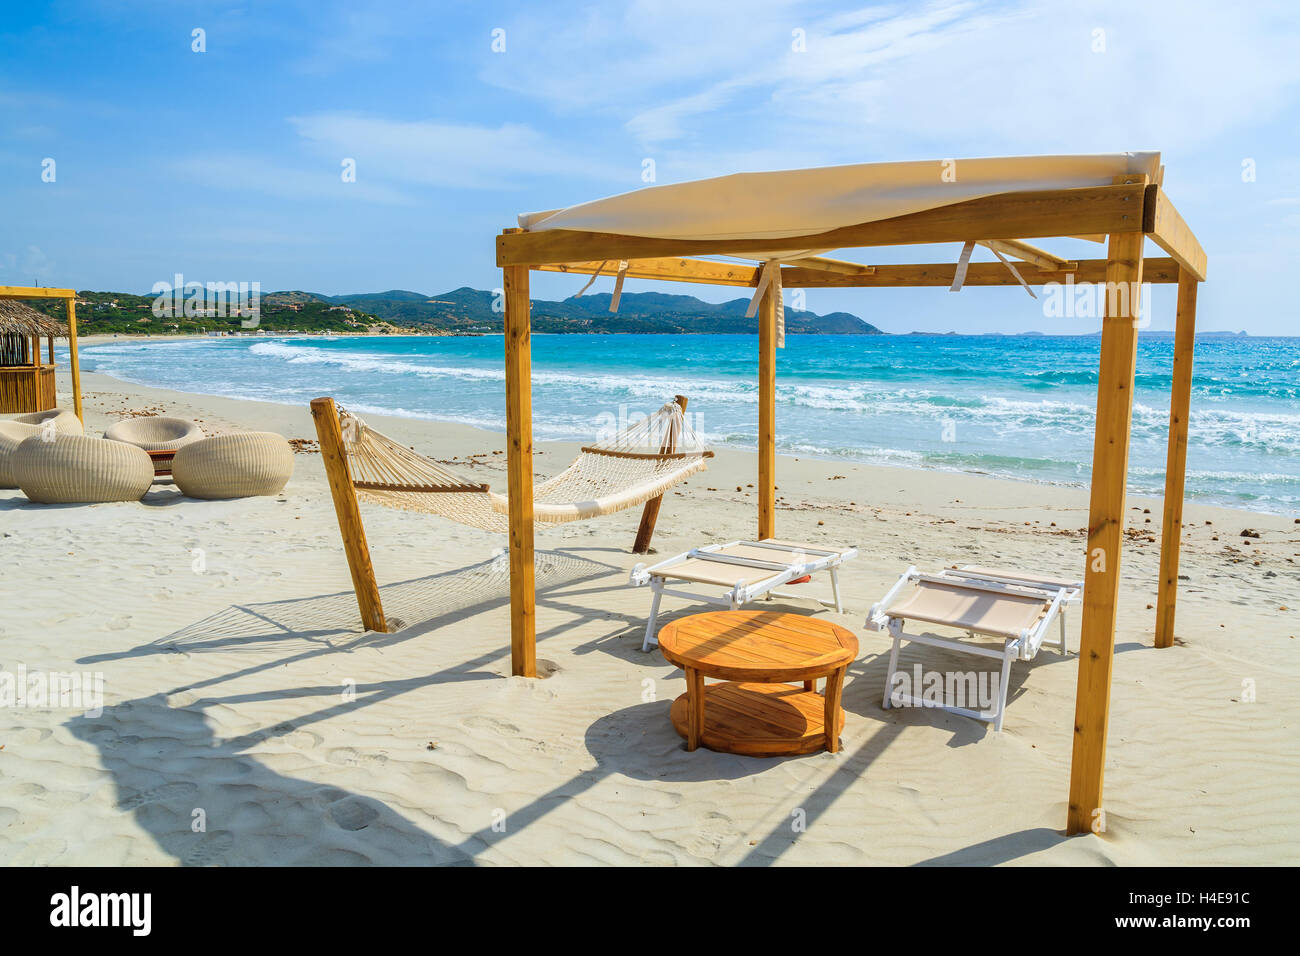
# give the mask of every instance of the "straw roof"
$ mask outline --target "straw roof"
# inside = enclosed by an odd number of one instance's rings
[[[13,300],[0,299],[0,334],[10,334],[52,336],[67,336],[68,330],[65,324],[49,317],[21,302]]]

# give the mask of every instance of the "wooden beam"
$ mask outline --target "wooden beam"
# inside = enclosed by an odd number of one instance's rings
[[[775,537],[775,393],[776,371],[776,323],[777,299],[770,284],[759,304],[759,367],[758,486],[758,540]]]
[[[1160,187],[1154,184],[1147,187],[1144,205],[1143,228],[1156,243],[1199,281],[1206,281],[1207,256],[1196,237]]]
[[[791,265],[811,269],[817,271],[854,275],[869,275],[875,272],[875,267],[854,262],[818,256],[812,256],[786,260]]]
[[[1107,298],[1107,314],[1103,319],[1083,605],[1068,808],[1067,833],[1082,833],[1102,824],[1102,792],[1117,603],[1118,599],[1137,340],[1137,321],[1142,270],[1142,233],[1129,233],[1110,236],[1108,281],[1131,292]]]
[[[534,232],[504,233],[497,238],[497,262],[498,266],[580,262],[614,258],[629,260],[672,256],[768,254],[785,250],[824,249],[965,241],[969,239],[1015,239],[1088,234],[1141,232],[1143,221],[1143,185],[1119,184],[1110,186],[1006,193],[980,198],[894,218],[858,224],[810,235],[786,238],[708,240],[646,237],[559,229]]]
[[[1172,376],[1171,402],[1158,588],[1155,647],[1173,646],[1182,527],[1189,410],[1192,384],[1196,305],[1198,283],[1190,271],[1185,271],[1178,288],[1175,341]]]
[[[1013,257],[1029,263],[1044,271],[1058,271],[1064,269],[1070,264],[1070,260],[1055,255],[1030,244],[1015,240],[987,240],[979,243],[1004,255]]]
[[[62,289],[31,287],[0,286],[0,298],[7,299],[48,299],[52,298],[75,299],[77,291],[70,289]]]
[[[322,397],[311,401],[310,406],[353,585],[363,625],[368,631],[387,632],[387,626],[344,445],[336,406],[332,398]]]
[[[536,677],[533,467],[533,436],[532,431],[529,272],[528,267],[513,266],[503,269],[505,306],[504,325],[505,356],[510,581],[511,593],[511,672],[513,676]]]
[[[73,392],[74,410],[75,415],[84,423],[77,337],[78,335],[74,296],[66,298],[66,315],[68,330],[71,380]]]
[[[643,554],[650,550],[651,541],[663,499],[663,494],[646,501],[632,550],[636,554]],[[676,453],[675,435],[670,429],[660,449],[660,454]],[[684,414],[688,404],[688,396],[676,395],[675,400]]]
[[[688,258],[631,259],[626,275],[631,278],[755,287],[760,269],[757,265],[717,262]],[[612,277],[617,272],[618,260],[596,261],[560,263],[536,266],[539,271],[592,275],[599,271]]]
[[[855,276],[826,273],[792,267],[783,268],[781,274],[783,287],[808,288],[951,287],[955,273],[955,263],[897,265],[877,264],[871,274]],[[1042,285],[1050,283],[1105,283],[1107,259],[1093,259],[1072,263],[1073,269],[1047,272],[1031,270],[1022,271],[1022,276],[1029,285]],[[1019,286],[1017,279],[1000,263],[969,263],[964,286]],[[1173,258],[1159,257],[1144,260],[1144,281],[1156,284],[1172,284],[1178,282],[1179,266]]]

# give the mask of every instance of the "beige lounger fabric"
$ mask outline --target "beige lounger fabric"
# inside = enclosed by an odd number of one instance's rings
[[[951,585],[922,580],[910,594],[887,609],[886,613],[892,617],[954,627],[1014,640],[1036,624],[1051,604],[1042,598],[974,590],[955,583]]]
[[[781,573],[777,570],[765,571],[761,569],[711,561],[701,558],[688,558],[677,565],[654,572],[657,576],[696,583],[720,585],[729,588],[742,580],[748,585],[757,585]]]
[[[743,580],[748,586],[757,585],[784,572],[790,565],[800,560],[811,560],[835,554],[843,554],[845,549],[834,549],[823,546],[768,539],[762,543],[780,547],[765,547],[745,543],[741,543],[696,557],[688,558],[680,563],[654,572],[658,576],[696,583],[711,584],[730,587]],[[720,555],[767,562],[775,565],[770,569],[766,569],[711,560],[707,555]],[[803,559],[796,558],[796,553],[802,553]]]
[[[137,500],[147,492],[155,476],[152,463],[145,451],[126,444],[72,434],[56,433],[52,440],[41,434],[26,438],[9,458],[13,479],[31,501],[42,503],[82,503]]]
[[[267,432],[249,432],[222,435],[188,444],[179,450],[172,463],[173,478],[182,493],[190,497],[205,499],[220,499],[277,494],[293,474],[294,454],[283,436]]]
[[[141,417],[119,421],[104,432],[105,439],[128,443],[149,451],[176,449],[203,439],[204,435],[200,426],[191,421],[164,417]]]
[[[83,424],[72,410],[64,408],[56,408],[17,416],[9,421],[22,424],[41,426],[48,420],[53,420],[56,432],[80,435],[84,433]]]

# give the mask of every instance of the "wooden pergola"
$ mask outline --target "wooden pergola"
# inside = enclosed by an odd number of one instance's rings
[[[77,327],[75,309],[76,291],[69,289],[0,286],[0,300],[63,299],[66,304],[66,333],[69,341],[70,363],[75,414],[82,420],[82,402],[77,345]],[[31,358],[34,386],[40,394],[34,393],[38,404],[47,399],[52,400],[42,408],[20,409],[35,411],[53,406],[54,345],[52,336],[48,336],[48,363],[41,363],[38,342],[33,342]],[[43,380],[48,376],[48,386]]]
[[[780,267],[780,286],[805,288],[948,287],[955,283],[957,264],[867,265],[795,251],[959,242],[978,242],[1016,259],[1026,283],[1105,283],[1108,290],[1129,288],[1131,295],[1106,294],[1101,346],[1067,832],[1088,832],[1100,814],[1124,522],[1141,284],[1178,284],[1176,330],[1155,646],[1173,645],[1197,288],[1206,277],[1207,255],[1154,176],[1116,176],[1109,185],[999,193],[909,214],[788,238],[703,239],[651,237],[560,228],[540,231],[506,229],[497,239],[497,263],[504,271],[512,674],[535,677],[535,611],[529,271],[593,274],[615,261],[627,277],[756,288],[762,266],[705,260],[698,256],[771,258],[774,251],[792,251]],[[778,294],[769,287],[759,307],[758,538],[775,536],[775,397]],[[1024,241],[1052,237],[1107,237],[1107,258],[1069,261]],[[1005,287],[1019,282],[1001,262],[968,264],[964,285]],[[1144,259],[1147,237],[1168,255]]]

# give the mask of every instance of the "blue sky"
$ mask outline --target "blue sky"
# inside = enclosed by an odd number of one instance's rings
[[[1300,310],[1287,290],[1300,258],[1300,10],[1292,3],[913,3],[652,1],[632,3],[196,3],[119,1],[8,5],[0,31],[0,283],[144,292],[178,272],[195,281],[260,281],[263,290],[300,289],[333,294],[403,288],[435,293],[463,285],[496,287],[492,237],[518,214],[640,188],[644,159],[653,159],[659,184],[740,171],[859,162],[1016,154],[1162,150],[1167,190],[1208,251],[1211,274],[1200,295],[1201,328],[1300,335]],[[1091,331],[1089,320],[1050,319],[1020,289],[808,291],[809,309],[852,311],[888,331]],[[957,246],[862,250],[863,261],[951,261]],[[581,285],[574,277],[533,274],[533,296],[562,299]],[[1152,327],[1169,328],[1173,319],[1172,290],[1158,288],[1153,299]],[[1050,247],[1072,257],[1097,255],[1101,246],[1064,241]],[[692,285],[689,292],[718,301],[736,293]],[[342,182],[341,162],[356,161],[356,182]],[[194,29],[203,29],[207,52],[192,51]],[[45,159],[54,159],[55,181],[41,181]],[[492,51],[495,29],[504,30],[505,52]],[[806,51],[793,50],[795,30],[804,32]],[[1253,161],[1254,181],[1242,181],[1245,161]],[[663,287],[629,281],[628,292]]]

